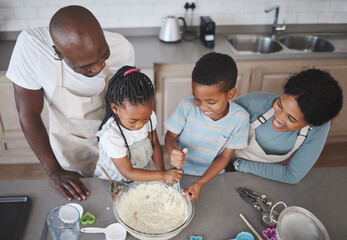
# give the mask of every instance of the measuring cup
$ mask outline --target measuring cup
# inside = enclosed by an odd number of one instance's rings
[[[126,229],[118,223],[113,223],[112,225],[111,223],[108,227],[104,228],[92,227],[83,228],[82,227],[81,232],[86,233],[104,233],[106,237],[106,240],[125,240],[126,236]]]

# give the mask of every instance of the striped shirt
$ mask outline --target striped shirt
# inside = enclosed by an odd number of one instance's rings
[[[188,152],[186,155],[186,163],[182,168],[186,174],[199,176],[203,175],[213,161],[225,148],[234,149],[241,149],[247,146],[249,127],[249,113],[240,106],[230,101],[229,102],[229,111],[226,116],[216,121],[204,115],[200,109],[194,104],[194,98],[188,98],[181,101],[177,108],[167,120],[165,123],[167,130],[179,135],[178,140],[178,144],[180,148],[188,148]]]

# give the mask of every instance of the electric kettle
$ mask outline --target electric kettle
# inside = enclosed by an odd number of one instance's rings
[[[164,42],[177,42],[181,40],[182,38],[182,32],[183,34],[186,30],[186,26],[187,27],[185,19],[183,17],[179,17],[177,18],[173,16],[169,16],[162,18],[162,26],[160,30],[159,39]],[[183,28],[181,32],[178,20],[182,20],[183,24]]]

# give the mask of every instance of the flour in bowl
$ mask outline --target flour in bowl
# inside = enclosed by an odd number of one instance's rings
[[[119,216],[127,225],[139,231],[147,233],[162,233],[170,231],[179,227],[186,221],[188,216],[185,201],[181,194],[172,189],[160,184],[141,184],[130,190],[127,195],[123,198],[119,208]],[[174,202],[173,199],[174,193],[176,196]]]

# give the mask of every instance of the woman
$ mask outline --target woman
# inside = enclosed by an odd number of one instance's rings
[[[249,112],[251,125],[249,139],[247,148],[235,151],[233,158],[233,162],[234,168],[238,171],[251,173],[266,178],[286,183],[296,184],[303,178],[314,165],[321,153],[326,141],[330,126],[330,121],[338,114],[342,107],[342,89],[329,73],[316,69],[311,69],[301,72],[291,77],[284,86],[284,94],[282,95],[260,92],[253,92],[234,100],[234,102],[242,106]],[[289,162],[285,164],[278,163],[291,158]]]

